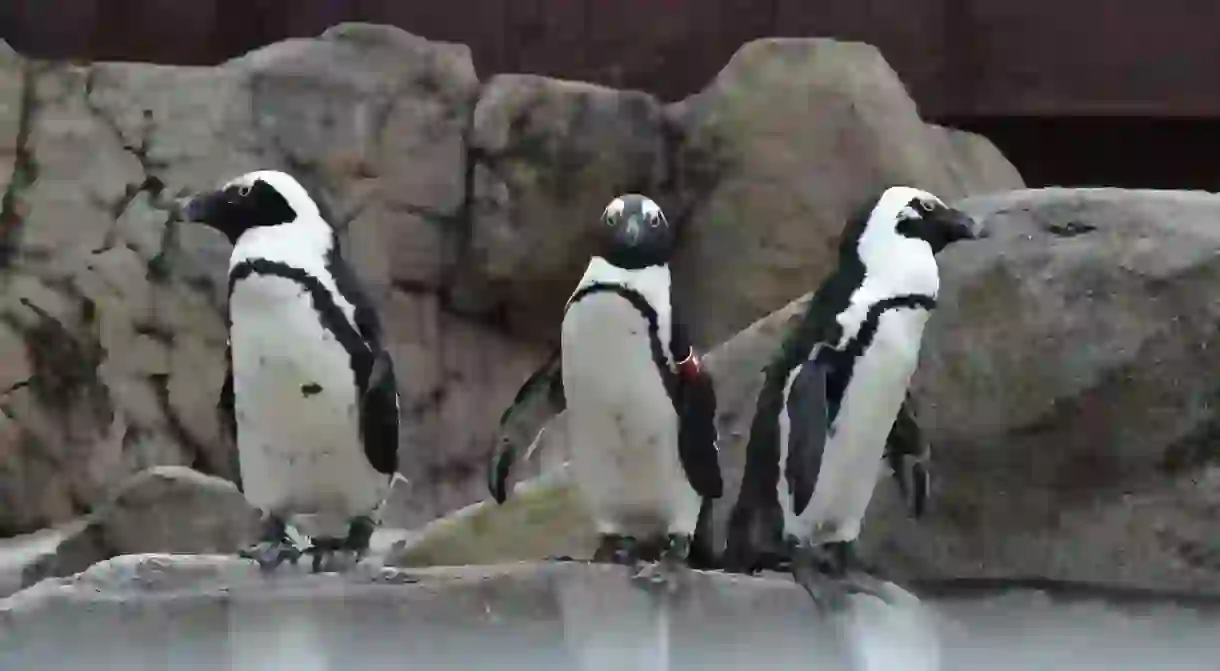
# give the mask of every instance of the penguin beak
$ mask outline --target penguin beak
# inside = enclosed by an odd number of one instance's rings
[[[617,241],[622,248],[631,248],[636,246],[640,239],[642,231],[642,226],[639,215],[632,215],[617,228],[616,235]]]
[[[213,225],[219,218],[221,207],[224,202],[224,194],[218,190],[195,195],[180,206],[180,218],[185,221]]]
[[[946,241],[951,242],[959,240],[969,240],[980,239],[988,237],[989,233],[980,223],[964,212],[954,208],[946,208],[938,217],[943,228]]]

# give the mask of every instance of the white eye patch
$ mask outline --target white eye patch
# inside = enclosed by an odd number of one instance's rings
[[[603,218],[608,224],[612,225],[625,208],[625,204],[621,198],[616,198],[608,205],[603,214]]]

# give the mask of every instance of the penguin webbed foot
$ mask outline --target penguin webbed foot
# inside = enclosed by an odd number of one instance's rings
[[[592,563],[603,563],[626,566],[635,566],[639,561],[640,545],[634,537],[617,534],[605,534],[601,536],[599,545],[592,558]]]
[[[376,525],[370,517],[357,517],[349,523],[348,535],[343,538],[314,538],[312,545],[303,553],[312,555],[312,573],[333,572],[344,572],[352,569],[367,555],[372,534]]]
[[[262,572],[269,573],[275,570],[286,560],[295,566],[303,552],[292,540],[288,535],[286,525],[281,519],[275,516],[270,516],[265,524],[264,534],[260,541],[251,547],[237,552],[240,557],[253,560],[257,562]]]
[[[632,576],[632,580],[653,587],[665,587],[671,589],[675,587],[675,578],[681,573],[687,569],[692,546],[692,537],[687,534],[678,534],[674,533],[667,536],[663,547],[655,563],[650,563],[642,568]]]
[[[263,572],[267,573],[274,572],[285,560],[296,566],[303,552],[286,539],[279,541],[263,541],[249,548],[239,551],[239,557],[256,561]]]
[[[892,603],[886,583],[868,574],[856,557],[852,545],[846,542],[836,542],[820,545],[794,544],[791,555],[790,570],[794,579],[810,596],[821,611],[825,613],[840,612],[847,607],[849,595],[858,594],[872,596],[888,604]]]

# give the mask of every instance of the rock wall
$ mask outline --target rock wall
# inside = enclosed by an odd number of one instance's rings
[[[695,338],[707,347],[810,289],[820,277],[843,216],[867,192],[894,180],[925,186],[948,198],[1021,187],[1017,172],[982,138],[923,123],[897,76],[872,46],[826,40],[764,40],[743,47],[704,92],[670,106],[647,94],[527,75],[502,75],[479,81],[467,46],[427,41],[390,27],[347,23],[316,37],[276,43],[215,67],[176,67],[131,63],[69,64],[0,54],[0,231],[4,281],[0,301],[0,536],[31,531],[78,515],[109,499],[131,474],[154,465],[181,465],[230,479],[237,477],[232,448],[219,437],[214,406],[222,376],[224,280],[229,244],[210,230],[169,220],[172,199],[254,168],[286,168],[311,183],[339,214],[345,248],[383,312],[404,395],[403,472],[413,485],[394,499],[393,522],[410,526],[483,497],[482,475],[494,421],[554,336],[562,305],[584,266],[588,232],[607,201],[627,189],[653,193],[687,235],[675,282],[692,303]]]

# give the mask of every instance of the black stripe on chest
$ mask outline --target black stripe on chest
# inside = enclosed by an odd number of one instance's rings
[[[646,321],[648,338],[652,359],[662,379],[663,384],[670,399],[676,403],[676,375],[671,369],[659,336],[659,320],[656,310],[639,291],[621,284],[594,282],[577,290],[568,303],[569,308],[588,295],[599,293],[613,293],[628,301]]]
[[[369,348],[361,335],[336,302],[334,297],[318,278],[303,270],[277,261],[256,258],[242,261],[231,270],[229,277],[228,293],[230,298],[237,283],[252,276],[277,277],[292,281],[306,290],[323,329],[331,333],[348,354],[358,390],[367,389],[372,360]],[[231,306],[228,311],[227,326],[232,327]],[[293,337],[288,332],[284,337]]]
[[[842,397],[852,377],[857,360],[872,343],[879,327],[881,316],[888,311],[899,309],[923,309],[931,312],[936,306],[936,300],[926,295],[910,294],[885,299],[874,304],[870,307],[855,336],[851,338],[841,350],[823,348],[817,356],[830,358],[834,364],[827,382],[828,410],[828,421],[832,426],[837,415]]]

